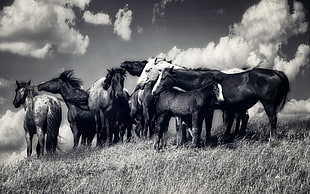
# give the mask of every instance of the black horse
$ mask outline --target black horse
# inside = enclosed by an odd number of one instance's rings
[[[160,149],[162,146],[161,141],[163,134],[166,129],[171,117],[176,116],[191,122],[191,133],[194,146],[198,146],[198,141],[200,137],[199,131],[201,131],[202,123],[205,118],[205,115],[213,115],[209,113],[214,111],[213,105],[220,102],[224,100],[223,95],[221,91],[222,86],[217,82],[213,81],[207,84],[201,88],[185,92],[177,90],[172,88],[172,83],[170,79],[165,79],[168,77],[161,77],[160,82],[156,89],[153,93],[156,97],[156,106],[157,120],[156,127],[158,131],[158,136],[154,146],[155,149]]]
[[[96,133],[96,128],[95,115],[89,110],[88,105],[88,93],[81,89],[82,81],[78,78],[73,77],[74,71],[72,70],[66,70],[58,77],[42,83],[38,85],[38,90],[40,91],[42,90],[56,94],[60,94],[64,100],[68,108],[67,118],[71,128],[74,138],[74,147],[77,147],[80,137],[82,136],[81,144],[90,146],[93,139]]]
[[[142,60],[144,61],[125,61],[121,63],[121,68],[123,68],[129,72],[132,76],[140,76],[145,66],[148,62],[147,60]]]
[[[248,109],[254,105],[259,101],[262,103],[271,125],[270,135],[271,139],[276,137],[277,112],[282,109],[286,101],[289,90],[289,82],[287,77],[284,73],[280,71],[258,68],[253,69],[245,72],[234,74],[226,74],[216,70],[197,71],[174,69],[165,69],[161,76],[164,77],[168,77],[174,85],[182,88],[186,90],[190,90],[203,87],[213,79],[211,78],[219,76],[223,78],[222,84],[223,88],[223,94],[226,100],[215,108],[221,109],[230,113],[244,115]],[[208,120],[206,121],[207,135],[211,128],[211,120],[213,112],[209,114],[212,114],[207,116]],[[231,129],[227,127],[225,134],[229,134]],[[240,129],[245,131],[245,126]]]

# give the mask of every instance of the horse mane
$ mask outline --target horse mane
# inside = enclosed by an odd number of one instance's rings
[[[123,77],[124,79],[126,76],[126,70],[125,70],[121,68],[111,68],[107,70],[108,72],[106,76],[106,79],[103,81],[102,86],[106,91],[109,87],[110,87],[112,78],[116,73],[120,73]]]
[[[83,82],[80,78],[73,77],[74,73],[74,70],[66,70],[60,74],[59,78],[63,81],[68,83],[74,87],[78,89],[81,89]]]

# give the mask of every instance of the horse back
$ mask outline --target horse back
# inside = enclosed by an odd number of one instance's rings
[[[42,128],[44,132],[50,131],[48,130],[53,127],[53,130],[58,130],[61,122],[61,112],[62,114],[61,106],[60,102],[55,98],[51,96],[45,95],[38,95],[33,98],[33,106],[29,109],[28,109],[26,113],[25,124],[25,130],[29,130],[29,132],[34,133],[36,133],[36,127],[38,127]]]

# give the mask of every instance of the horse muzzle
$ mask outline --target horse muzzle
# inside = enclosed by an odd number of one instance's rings
[[[21,103],[18,102],[14,100],[13,103],[13,104],[15,108],[19,108],[21,104]]]

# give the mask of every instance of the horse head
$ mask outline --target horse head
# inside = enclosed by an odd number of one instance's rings
[[[84,109],[82,106],[87,105],[89,95],[81,88],[82,83],[83,83],[81,79],[74,77],[73,78],[74,72],[73,70],[67,70],[62,73],[61,73],[59,77],[50,80],[42,83],[38,85],[38,90],[40,91],[42,90],[56,94],[61,94],[65,101],[72,103]]]
[[[124,94],[124,82],[126,74],[126,70],[119,68],[113,68],[108,70],[108,73],[105,80],[102,85],[105,90],[107,90],[110,88],[113,93],[112,96],[114,96],[117,98],[122,95]]]
[[[129,72],[132,76],[140,76],[145,66],[148,62],[147,60],[142,60],[144,61],[123,61],[120,66],[122,68]]]
[[[162,71],[161,72],[153,88],[152,93],[154,96],[158,96],[160,93],[166,89],[169,89],[173,87],[175,83],[175,81],[172,75],[172,73],[173,67],[171,68],[167,68]]]
[[[31,91],[34,91],[34,88],[29,84],[31,84],[31,80],[30,80],[27,82],[19,82],[16,80],[17,89],[16,87],[15,92],[15,97],[13,103],[15,107],[15,108],[19,108],[21,104],[24,104],[27,96],[28,96]]]

